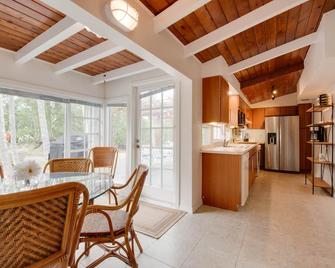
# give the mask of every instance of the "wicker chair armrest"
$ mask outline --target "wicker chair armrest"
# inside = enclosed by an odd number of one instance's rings
[[[103,209],[99,208],[104,206],[96,205],[89,205],[87,208],[85,216],[89,215],[90,214],[99,214],[103,215],[106,219],[107,220],[110,233],[114,240],[114,233],[113,229],[112,220],[106,212],[104,210],[106,209]]]
[[[129,185],[133,178],[135,174],[133,173],[129,179],[122,185],[116,185],[111,187],[111,189],[116,190],[122,189],[127,187]]]

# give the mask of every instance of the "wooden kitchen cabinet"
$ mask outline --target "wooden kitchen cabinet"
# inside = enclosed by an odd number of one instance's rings
[[[239,98],[241,98],[237,95],[231,95],[233,96],[229,96],[229,124],[235,126],[239,125],[238,124],[238,118],[239,102]]]
[[[206,205],[237,211],[239,209],[241,202],[241,155],[229,155],[206,153],[202,153],[202,193],[203,203]]]
[[[280,107],[280,115],[283,116],[293,116],[298,115],[298,111],[297,106],[287,106],[283,107]]]
[[[251,188],[257,176],[257,147],[253,149],[249,152],[249,189]]]
[[[255,129],[264,129],[265,127],[265,109],[263,108],[257,108],[252,110],[252,128]]]
[[[229,87],[228,83],[224,80],[222,76],[216,76],[203,79],[203,123],[219,122],[224,123],[229,123],[229,97],[228,90],[229,92]]]
[[[278,107],[267,107],[269,108],[265,108],[265,116],[280,116],[280,108]]]

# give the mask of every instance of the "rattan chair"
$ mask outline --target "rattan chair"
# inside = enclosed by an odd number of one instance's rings
[[[138,239],[133,227],[133,218],[139,208],[139,201],[147,174],[148,174],[148,167],[141,165],[134,171],[133,175],[138,177],[135,185],[126,199],[119,205],[113,206],[93,205],[88,207],[82,230],[80,237],[79,242],[91,243],[78,258],[76,262],[77,267],[81,258],[88,253],[91,248],[97,245],[104,248],[107,253],[86,267],[95,267],[108,258],[115,257],[121,260],[132,267],[138,267],[135,257],[134,250],[134,241],[139,244]],[[142,248],[139,249],[143,252]]]
[[[94,166],[95,170],[97,168],[110,168],[110,172],[113,178],[114,178],[118,156],[118,149],[114,147],[95,147],[90,150],[89,154],[89,158],[92,159]]]
[[[53,159],[48,161],[43,170],[44,174],[49,167],[49,173],[64,172],[83,172],[87,173],[88,172],[93,172],[94,168],[93,162],[90,159],[86,158],[62,158],[58,159]]]
[[[78,244],[79,236],[88,202],[88,192],[85,186],[79,183],[73,183],[71,182],[29,191],[5,195],[0,195],[0,267],[12,268],[31,267],[37,268],[48,267],[66,267],[74,265],[74,254]],[[79,203],[81,199],[81,207],[78,211]]]
[[[89,158],[93,161],[94,169],[99,168],[110,168],[110,172],[112,176],[113,179],[115,175],[115,174],[118,157],[118,149],[114,147],[95,147],[90,150],[89,154]],[[111,195],[116,196],[116,191],[112,189],[110,189],[108,194],[109,200],[109,204],[111,204]]]

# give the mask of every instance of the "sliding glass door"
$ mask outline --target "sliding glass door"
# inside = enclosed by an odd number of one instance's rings
[[[146,164],[150,168],[149,173],[144,190],[144,197],[155,200],[166,202],[171,204],[175,203],[176,191],[176,134],[175,105],[175,88],[172,86],[167,87],[141,91],[138,96],[138,117],[137,149],[137,163]]]

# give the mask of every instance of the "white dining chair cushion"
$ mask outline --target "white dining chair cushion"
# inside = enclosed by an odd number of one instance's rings
[[[103,234],[110,233],[109,225],[105,216],[99,213],[91,213],[93,214],[88,214],[85,218],[81,233],[84,235],[96,234],[99,233]],[[118,211],[105,211],[109,216],[110,217],[112,222],[113,230],[115,232],[122,230],[125,226],[127,218],[128,215],[126,211],[120,210],[116,210]]]

